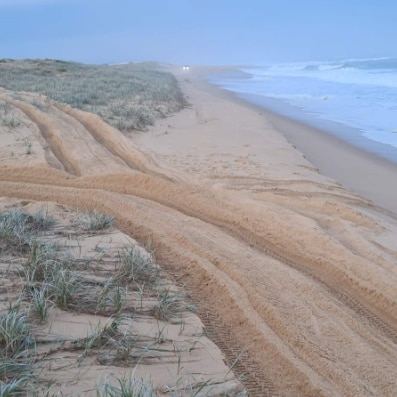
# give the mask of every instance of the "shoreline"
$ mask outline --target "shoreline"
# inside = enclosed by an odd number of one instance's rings
[[[367,136],[368,131],[362,128],[344,122],[342,119],[334,118],[329,115],[313,112],[290,103],[285,99],[268,96],[264,93],[260,94],[246,91],[233,90],[233,83],[230,87],[227,83],[229,77],[231,82],[238,81],[243,81],[253,76],[237,68],[237,71],[230,71],[214,73],[205,77],[206,81],[224,90],[231,92],[241,99],[259,106],[279,115],[318,129],[337,137],[351,145],[397,164],[397,147],[385,141],[374,140]],[[353,115],[356,107],[352,105],[349,114]]]
[[[326,130],[275,112],[256,102],[248,100],[248,95],[242,95],[219,87],[205,79],[211,72],[207,73],[201,73],[199,77],[213,94],[236,101],[241,105],[251,108],[258,112],[299,151],[303,154],[306,159],[318,169],[322,175],[333,178],[344,187],[352,191],[360,196],[373,202],[376,206],[390,214],[397,215],[397,188],[392,182],[397,174],[397,164],[379,155],[356,146]]]
[[[351,127],[339,122],[324,119],[304,113],[300,109],[295,109],[291,106],[286,104],[279,105],[276,99],[268,97],[262,97],[257,95],[236,93],[238,97],[240,97],[245,101],[255,104],[271,113],[318,130],[334,137],[341,141],[346,143],[351,146],[382,159],[397,165],[397,148],[387,144],[372,140],[364,136],[363,132],[356,128]]]

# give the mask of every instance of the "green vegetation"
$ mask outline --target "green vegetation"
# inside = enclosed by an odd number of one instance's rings
[[[154,262],[153,256],[147,253],[146,254],[134,246],[131,246],[130,248],[122,250],[119,254],[119,262],[117,267],[119,282],[128,282],[133,281],[136,285],[145,284],[154,285],[158,279],[159,273],[159,269]]]
[[[157,119],[163,117],[178,110],[185,105],[185,101],[174,76],[161,70],[159,65],[152,63],[147,63],[116,65],[90,65],[46,59],[47,60],[1,60],[0,65],[0,86],[13,91],[25,91],[43,94],[49,98],[99,115],[107,122],[124,132],[136,129],[143,130]],[[32,104],[42,110],[44,106],[40,101],[35,100]],[[12,122],[7,118],[7,123]]]
[[[0,124],[6,127],[13,128],[14,128],[18,127],[21,123],[13,112],[11,112],[11,108],[9,104],[7,102],[1,101],[0,102]],[[1,69],[1,64],[0,66],[0,71]]]
[[[18,210],[17,210],[6,213],[0,213],[0,253],[4,250],[16,250],[22,251],[27,249],[32,242],[32,236],[38,232],[47,230],[49,227],[53,226],[55,222],[53,218],[40,211],[32,215],[26,214]]]
[[[114,252],[111,257],[103,261],[101,256],[81,261],[70,253],[65,246],[54,240],[56,221],[41,211],[30,214],[16,210],[0,214],[0,252],[13,259],[13,267],[2,267],[0,277],[4,280],[12,280],[13,287],[7,293],[9,303],[8,308],[0,310],[0,396],[37,395],[52,396],[51,386],[45,389],[48,379],[41,379],[39,375],[43,364],[42,357],[47,361],[60,350],[76,353],[78,367],[88,358],[93,356],[99,364],[130,368],[139,364],[149,365],[158,361],[160,357],[173,357],[177,363],[182,350],[175,347],[172,340],[167,339],[163,327],[158,323],[159,331],[152,335],[144,335],[135,331],[134,322],[137,316],[151,317],[163,321],[179,320],[183,329],[183,313],[187,308],[180,295],[167,289],[161,284],[160,271],[151,254],[133,245]],[[106,323],[95,326],[88,336],[73,339],[61,336],[55,340],[40,331],[51,319],[51,311],[55,309],[106,316]],[[157,396],[151,386],[134,378],[114,378],[111,383],[107,380],[96,388],[97,396]],[[101,230],[109,226],[114,220],[109,215],[93,212],[77,215],[78,222],[72,223],[81,236],[92,236],[92,230]],[[190,352],[193,341],[186,349]],[[194,385],[192,391],[201,389]]]
[[[141,380],[133,378],[129,379],[123,378],[116,378],[118,384],[114,385],[107,380],[104,383],[101,387],[98,387],[98,391],[97,393],[98,397],[156,397],[157,393],[154,391],[150,385],[148,385]]]
[[[175,318],[182,313],[189,309],[189,308],[184,302],[181,295],[176,293],[171,292],[169,289],[160,289],[158,292],[158,301],[154,307],[153,312],[154,317],[160,320],[166,321],[170,321]]]
[[[111,227],[114,221],[114,217],[107,214],[99,213],[94,209],[93,211],[87,211],[83,213],[80,213],[77,219],[77,225],[85,231],[99,231]]]

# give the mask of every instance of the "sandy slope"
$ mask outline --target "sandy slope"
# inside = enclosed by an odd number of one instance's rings
[[[252,395],[309,396],[393,396],[397,387],[397,279],[395,238],[397,231],[397,221],[377,210],[371,203],[341,188],[339,184],[323,176],[255,111],[213,94],[193,76],[180,76],[182,86],[193,106],[160,123],[149,134],[133,137],[143,150],[116,130],[102,122],[98,117],[60,105],[49,104],[46,112],[10,98],[7,93],[1,93],[1,99],[8,101],[23,118],[19,133],[0,128],[2,136],[31,132],[34,153],[1,157],[0,162],[0,192],[2,196],[53,201],[82,209],[93,208],[115,215],[120,229],[142,242],[151,239],[159,260],[176,279],[188,287],[214,337],[229,358],[245,351],[235,370],[248,373],[246,384]]]
[[[183,289],[177,288],[158,267],[161,276],[154,286],[149,279],[145,279],[140,293],[132,282],[122,283],[122,308],[118,314],[114,306],[98,305],[98,297],[106,296],[100,284],[116,274],[122,256],[133,250],[148,258],[149,254],[131,238],[113,227],[97,231],[85,231],[78,225],[81,215],[60,204],[0,197],[0,212],[5,214],[15,210],[34,215],[38,211],[50,215],[56,223],[38,237],[40,241],[55,244],[59,248],[58,258],[68,258],[68,264],[83,285],[82,290],[74,290],[74,298],[68,297],[68,309],[59,306],[48,309],[48,316],[42,323],[34,314],[33,305],[29,305],[29,295],[26,291],[33,288],[22,275],[21,269],[27,268],[29,253],[3,249],[0,258],[1,285],[0,290],[0,315],[8,311],[11,304],[21,303],[20,312],[28,313],[32,336],[37,343],[32,370],[35,383],[31,383],[37,394],[96,397],[104,384],[118,385],[117,379],[137,379],[156,390],[156,395],[189,396],[196,392],[198,396],[240,396],[244,388],[223,361],[222,353],[216,345],[205,336],[203,325],[198,316],[185,305]],[[153,309],[158,301],[156,292],[164,290],[180,295],[180,307],[174,307],[174,316],[165,321],[155,316]],[[108,334],[103,330],[115,321],[119,324],[115,335]],[[103,332],[101,342],[92,338]],[[2,249],[7,245],[2,240]],[[38,389],[46,390],[40,394]]]

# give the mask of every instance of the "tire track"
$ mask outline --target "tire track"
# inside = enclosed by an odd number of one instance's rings
[[[11,182],[3,182],[0,186],[0,190],[9,196],[39,200],[56,201],[68,205],[77,206],[81,209],[91,209],[96,208],[115,216],[118,221],[117,226],[123,231],[138,238],[142,242],[155,235],[154,244],[160,263],[166,265],[165,270],[175,271],[178,263],[189,263],[189,268],[194,267],[194,274],[186,278],[191,281],[192,289],[200,290],[203,286],[208,285],[201,292],[212,300],[217,298],[210,293],[212,288],[218,289],[218,298],[221,291],[215,285],[223,281],[214,277],[209,285],[205,280],[209,277],[208,268],[201,262],[206,260],[195,253],[190,251],[188,246],[183,246],[184,239],[181,232],[166,224],[159,219],[157,224],[161,230],[157,230],[156,224],[150,218],[158,216],[149,214],[146,208],[142,208],[133,201],[130,205],[124,197],[105,191],[58,187],[44,190],[36,186]],[[260,396],[263,389],[267,394],[275,388],[269,383],[266,373],[271,367],[273,374],[276,368],[281,372],[284,384],[290,387],[299,385],[300,395],[317,397],[322,396],[330,396],[329,392],[321,392],[313,383],[308,374],[312,374],[316,379],[315,372],[303,362],[298,366],[291,363],[299,360],[291,354],[288,347],[281,347],[264,338],[263,331],[254,330],[250,314],[244,323],[239,326],[244,335],[256,335],[257,342],[256,347],[263,345],[260,349],[262,361],[263,355],[268,356],[272,366],[268,367],[268,362],[262,362],[262,367],[258,366],[254,360],[245,359],[241,372],[249,371],[257,375],[258,379],[264,379],[263,383],[252,380],[253,390],[259,390],[256,395]],[[246,317],[243,307],[247,308],[248,303],[242,303],[240,294],[240,303],[236,302],[232,296],[226,295],[222,296],[222,300],[228,305],[236,320]],[[236,356],[238,343],[233,339],[228,343],[231,347],[226,350],[225,354],[231,355],[230,351]],[[215,319],[217,325],[214,329],[222,329],[222,325]],[[254,318],[259,318],[260,314],[256,314]],[[278,344],[282,342],[277,336]],[[215,271],[216,266],[211,265]],[[209,301],[210,307],[214,307]],[[222,339],[222,334],[218,337]]]
[[[259,250],[269,256],[298,271],[309,277],[323,287],[327,291],[342,303],[353,311],[371,327],[382,334],[394,343],[397,344],[397,331],[386,322],[382,320],[379,316],[370,311],[353,296],[345,291],[336,289],[331,285],[327,283],[308,269],[278,254],[267,248]]]
[[[222,321],[218,313],[211,308],[212,307],[202,303],[206,300],[202,298],[198,299],[191,298],[192,303],[199,309],[198,314],[205,327],[205,335],[218,346],[225,356],[225,363],[241,381],[248,392],[250,397],[276,397],[280,396],[275,386],[271,380],[267,378],[253,361],[248,352],[244,352],[243,347],[237,344],[231,333],[230,327],[226,326]],[[195,289],[189,289],[191,292]]]
[[[374,324],[384,324],[380,329],[388,329],[387,334],[396,336],[396,319],[387,314],[375,304],[369,301],[365,295],[366,291],[359,292],[360,285],[352,285],[350,281],[346,281],[347,276],[342,269],[337,268],[323,258],[322,263],[324,269],[318,268],[318,263],[313,263],[311,257],[300,258],[299,262],[279,253],[287,247],[279,247],[264,237],[263,233],[258,233],[251,225],[255,224],[255,220],[249,221],[250,214],[242,215],[238,208],[229,207],[226,202],[219,202],[215,196],[207,196],[207,200],[195,197],[198,193],[194,189],[190,191],[190,201],[185,200],[181,201],[177,198],[186,196],[176,187],[172,187],[165,181],[165,185],[161,186],[161,181],[155,181],[146,179],[141,184],[125,184],[133,187],[119,189],[115,186],[106,186],[106,190],[126,194],[132,195],[153,201],[187,215],[201,220],[206,223],[215,225],[232,236],[239,239],[285,264],[321,282],[322,286],[327,286],[339,300],[346,303],[350,302],[350,308],[359,313],[367,313],[365,317],[372,320]],[[378,303],[382,307],[392,307],[394,302],[382,302]],[[347,291],[351,288],[355,288],[360,297],[355,297]],[[247,219],[246,224],[242,225],[239,218],[233,215],[240,213],[240,217]],[[92,187],[99,188],[99,183],[88,184]],[[327,271],[328,265],[334,274]],[[157,185],[158,192],[152,184],[153,183]],[[292,252],[290,256],[296,256]],[[208,201],[212,201],[211,206]]]
[[[377,310],[373,311],[368,308],[368,301],[365,305],[350,293],[346,289],[340,282],[341,276],[333,280],[313,271],[309,263],[302,264],[302,259],[300,262],[292,260],[274,249],[274,244],[268,241],[251,229],[244,227],[231,217],[226,215],[222,216],[226,206],[219,205],[218,211],[211,211],[202,199],[196,200],[191,196],[191,202],[185,202],[182,206],[177,197],[183,194],[175,187],[170,187],[167,181],[156,180],[153,182],[152,178],[144,175],[127,176],[122,189],[111,183],[107,183],[107,178],[100,177],[97,181],[95,177],[89,177],[77,180],[64,180],[59,186],[77,187],[81,189],[103,189],[109,192],[120,193],[138,197],[149,200],[175,210],[185,215],[197,218],[206,223],[219,227],[222,231],[247,244],[259,252],[263,253],[300,272],[314,280],[333,295],[337,299],[356,313],[373,327],[395,343],[397,343],[397,333],[392,319],[385,314],[382,316],[377,314]],[[167,191],[170,196],[174,197],[173,203],[167,199]],[[152,183],[156,183],[157,193],[153,188]],[[33,182],[30,178],[26,178],[26,182]],[[193,196],[198,193],[192,190],[191,195]],[[200,212],[200,203],[203,208]],[[45,183],[42,179],[39,183]],[[229,211],[233,214],[233,208]]]
[[[62,140],[59,136],[56,130],[46,116],[37,110],[31,105],[19,101],[11,100],[6,100],[9,102],[20,110],[35,124],[36,124],[40,132],[56,158],[62,165],[65,171],[75,176],[81,176],[82,174],[78,164],[78,160],[68,152]]]
[[[356,385],[349,387],[348,382],[320,378],[327,372],[317,364],[307,350],[295,351],[284,328],[278,327],[281,333],[277,334],[276,322],[257,301],[263,294],[249,291],[249,280],[238,279],[219,249],[219,255],[211,255],[190,236],[182,237],[183,233],[170,218],[171,214],[182,222],[190,217],[203,223],[202,234],[214,227],[225,236],[232,237],[261,256],[276,259],[282,266],[293,269],[347,309],[349,316],[353,311],[361,321],[376,337],[380,336],[397,345],[397,321],[396,302],[389,290],[381,290],[380,285],[389,286],[380,272],[379,279],[365,283],[366,258],[352,253],[321,231],[314,232],[309,228],[300,230],[294,222],[300,219],[292,210],[278,207],[278,202],[241,205],[240,201],[233,201],[201,186],[186,183],[189,176],[181,177],[160,168],[119,133],[95,116],[65,107],[71,114],[59,108],[82,125],[98,144],[123,161],[128,160],[128,166],[139,172],[88,176],[69,179],[69,175],[50,169],[0,169],[0,179],[11,182],[0,182],[0,193],[20,198],[55,201],[83,209],[97,209],[115,216],[121,229],[141,241],[155,236],[155,247],[167,270],[180,280],[187,282],[200,312],[208,334],[225,354],[227,362],[237,374],[246,376],[245,384],[251,396],[277,396],[285,394],[286,387],[283,382],[298,395],[313,396],[333,396],[342,384],[349,390],[346,395],[351,395]],[[66,163],[62,163],[66,171],[79,177],[78,164],[61,141],[54,138],[56,131],[50,120],[27,104],[27,115],[53,143],[54,148]],[[309,233],[307,240],[313,239],[314,245],[299,250],[300,234]],[[247,335],[258,344],[241,354]],[[183,275],[177,274],[178,263],[189,263]],[[361,225],[360,213],[351,213],[351,221]],[[359,273],[351,273],[345,263],[361,269]],[[317,242],[324,245],[321,258],[316,246]],[[219,248],[225,239],[221,238],[217,243]],[[264,330],[265,326],[271,329],[267,335]],[[338,262],[338,252],[344,262]],[[226,279],[228,287],[223,288]],[[277,217],[271,212],[278,211]],[[369,291],[368,285],[375,286]],[[171,183],[178,180],[184,183]]]
[[[154,159],[149,156],[144,154],[131,144],[129,140],[117,130],[104,122],[99,116],[76,109],[74,109],[66,105],[55,104],[56,108],[77,120],[96,141],[113,155],[119,158],[130,168],[146,174],[157,176],[170,181],[176,181],[175,177],[172,177],[161,171]]]

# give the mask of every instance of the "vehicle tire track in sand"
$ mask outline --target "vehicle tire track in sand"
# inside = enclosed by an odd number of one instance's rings
[[[392,329],[397,329],[397,310],[394,296],[387,297],[381,290],[372,292],[357,279],[352,279],[345,269],[336,266],[334,262],[342,258],[345,262],[350,261],[360,266],[366,260],[346,251],[329,238],[325,238],[325,246],[329,245],[330,258],[322,258],[320,253],[316,253],[316,247],[306,247],[306,252],[300,252],[291,247],[295,234],[287,234],[288,223],[281,224],[272,216],[267,220],[251,212],[246,212],[239,207],[229,203],[208,192],[203,196],[199,190],[185,186],[180,187],[163,180],[154,179],[145,175],[109,177],[86,177],[75,182],[78,187],[103,188],[109,191],[136,196],[153,201],[221,228],[228,233],[263,250],[266,254],[300,270],[304,269],[308,273],[318,278],[325,284],[345,294],[352,296],[351,291],[355,291],[355,300],[361,302],[360,312],[366,307],[366,311],[380,319]],[[341,251],[338,259],[332,259],[333,250]],[[266,230],[266,223],[272,223],[273,227]],[[363,217],[364,226],[368,226],[368,219]],[[385,306],[390,310],[387,314],[384,310]],[[311,231],[314,237],[319,233]],[[299,229],[295,233],[299,236]],[[279,224],[279,229],[275,228]]]
[[[19,109],[39,128],[40,132],[56,158],[62,165],[66,172],[79,177],[82,173],[78,165],[78,160],[67,151],[63,142],[53,125],[43,113],[39,111],[33,106],[20,101],[10,100],[6,100]]]
[[[319,389],[313,385],[311,380],[317,377],[314,372],[310,378],[305,372],[313,372],[308,367],[302,372],[303,363],[291,365],[290,360],[297,361],[287,348],[278,346],[281,342],[274,343],[263,339],[262,333],[246,315],[253,316],[245,311],[249,304],[243,297],[245,292],[239,293],[239,301],[226,294],[222,283],[227,275],[223,276],[221,271],[195,253],[190,251],[184,236],[180,231],[174,229],[165,222],[159,219],[155,211],[158,204],[154,203],[155,207],[143,208],[134,200],[132,204],[121,195],[100,190],[57,187],[45,189],[38,185],[30,185],[25,183],[1,182],[0,189],[6,196],[38,200],[53,201],[83,209],[97,208],[116,217],[118,226],[121,230],[145,240],[150,237],[154,237],[155,248],[161,263],[166,264],[168,269],[174,272],[180,272],[179,263],[189,264],[189,269],[195,269],[192,285],[205,286],[203,295],[211,298],[207,305],[213,304],[215,290],[222,291],[217,294],[220,299],[213,307],[217,307],[218,312],[225,309],[225,305],[234,312],[233,314],[240,324],[236,324],[240,330],[244,340],[239,340],[243,346],[245,336],[249,335],[257,340],[260,357],[268,356],[273,369],[277,367],[278,371],[283,374],[283,382],[290,388],[294,385],[301,390],[301,395],[310,396],[331,396],[329,392],[319,393]],[[257,367],[261,374],[266,374],[267,363],[263,362],[261,367]],[[184,278],[191,272],[186,268]],[[262,344],[259,350],[259,342]],[[232,283],[238,288],[235,282]],[[246,321],[241,322],[245,317]],[[259,316],[255,314],[255,319]]]
[[[352,309],[372,323],[376,328],[384,332],[386,336],[396,340],[395,321],[391,311],[395,306],[395,302],[378,291],[372,298],[366,286],[360,284],[359,280],[351,278],[343,268],[338,268],[329,260],[311,255],[309,251],[303,256],[297,256],[293,249],[289,249],[288,244],[280,247],[276,245],[269,233],[264,233],[263,227],[258,229],[255,224],[259,221],[252,214],[243,212],[238,208],[220,200],[215,196],[207,193],[206,197],[202,197],[199,190],[185,186],[180,187],[161,179],[142,174],[128,175],[117,175],[91,176],[70,180],[59,181],[57,173],[57,186],[65,186],[83,189],[102,189],[106,191],[140,197],[155,202],[184,214],[201,220],[206,223],[218,226],[227,233],[243,241],[269,256],[311,277],[333,292],[335,296]],[[6,179],[34,183],[35,170],[20,170],[17,175],[10,176]],[[344,252],[345,260],[357,261],[357,257]],[[0,178],[4,180],[4,176],[11,170],[0,171]],[[283,240],[292,243],[291,237],[283,236]],[[45,183],[42,170],[40,176],[40,183]],[[50,177],[46,183],[53,184],[55,179]],[[389,314],[382,310],[383,306],[389,308]],[[264,218],[259,225],[266,223]],[[240,224],[242,219],[246,220],[244,224]],[[280,238],[276,232],[276,238]]]
[[[307,348],[295,349],[288,327],[288,322],[280,324],[273,301],[261,300],[263,293],[252,288],[254,279],[243,276],[243,272],[251,270],[255,262],[237,269],[230,264],[236,260],[232,255],[245,250],[254,252],[256,257],[273,258],[290,274],[298,274],[326,296],[361,324],[365,324],[365,333],[370,334],[372,339],[386,340],[387,348],[397,343],[396,328],[397,316],[395,287],[382,269],[373,270],[371,262],[363,254],[353,252],[323,230],[310,218],[298,213],[283,203],[253,200],[240,201],[240,197],[213,191],[208,187],[186,183],[189,176],[180,177],[161,168],[132,144],[118,131],[107,126],[99,117],[65,107],[71,114],[65,112],[83,125],[99,144],[127,163],[135,172],[78,177],[50,168],[0,168],[0,193],[4,195],[26,199],[53,201],[83,209],[96,209],[115,216],[119,228],[143,242],[151,237],[159,259],[170,273],[192,291],[194,301],[207,316],[207,328],[232,362],[246,347],[248,355],[236,363],[235,369],[239,374],[250,373],[247,383],[253,396],[276,395],[303,396],[360,395],[360,383],[352,384],[340,378],[336,370],[326,373],[329,363],[315,364],[316,356]],[[326,206],[328,216],[342,214],[361,227],[376,227],[369,220],[347,207],[331,205]],[[214,245],[201,243],[201,237],[212,231],[216,236]],[[54,129],[44,115],[26,105],[39,122],[47,121],[47,127]],[[199,224],[198,229],[181,227],[193,221]],[[227,256],[221,244],[231,247],[230,252]],[[68,159],[73,158],[65,147],[65,154]],[[312,210],[322,210],[318,206]]]
[[[296,388],[303,388],[296,395],[312,396],[333,395],[326,392],[324,387],[314,392],[307,380],[315,377],[306,377],[295,370],[303,365],[291,365],[291,361],[297,361],[293,357],[285,358],[286,351],[282,355],[273,347],[277,345],[275,340],[265,344],[260,334],[256,334],[254,323],[247,318],[251,305],[244,301],[245,287],[239,292],[238,285],[233,288],[235,294],[240,303],[235,298],[231,300],[227,292],[222,285],[226,276],[216,275],[216,270],[204,271],[203,266],[204,255],[199,254],[198,258],[188,247],[183,231],[173,231],[174,225],[170,225],[168,231],[162,227],[168,222],[155,213],[158,204],[148,202],[149,207],[140,208],[143,203],[133,198],[102,191],[60,187],[44,190],[40,186],[11,183],[6,184],[2,183],[0,187],[5,194],[10,195],[16,194],[19,198],[31,198],[39,200],[48,200],[61,202],[68,205],[77,206],[81,209],[90,208],[98,208],[115,216],[119,220],[121,229],[136,236],[140,236],[143,241],[150,236],[154,237],[155,247],[160,259],[166,263],[168,268],[176,273],[181,271],[186,273],[178,276],[179,280],[192,278],[190,274],[192,270],[196,273],[188,287],[194,290],[194,286],[202,288],[207,285],[199,294],[200,300],[207,301],[206,305],[211,305],[215,300],[221,299],[212,306],[218,311],[225,312],[229,315],[233,314],[235,328],[233,341],[238,341],[232,353],[237,354],[247,341],[256,340],[255,348],[259,351],[262,358],[262,367],[257,364],[257,360],[249,362],[250,356],[243,366],[242,372],[255,368],[263,368],[258,373],[265,381],[270,371],[266,367],[270,365],[277,367],[278,373],[285,383],[292,382],[289,387],[294,384]],[[273,390],[266,380],[263,386],[253,386],[253,390]],[[190,263],[189,269],[183,269],[178,268],[179,263]],[[220,333],[224,333],[222,323],[214,326],[220,329]],[[177,240],[172,240],[171,233],[179,236]],[[262,321],[266,321],[266,317],[260,316]],[[244,324],[235,323],[236,319]],[[167,212],[167,207],[162,209]],[[241,334],[240,338],[236,334]],[[350,393],[345,395],[355,395]]]
[[[113,127],[103,121],[99,116],[73,108],[67,105],[55,104],[58,110],[62,111],[71,117],[75,118],[93,137],[97,142],[115,156],[120,158],[126,164],[131,168],[151,175],[156,175],[165,179],[172,181],[176,180],[174,176],[172,177],[161,171],[153,158],[139,150],[123,135]]]
[[[220,318],[219,314],[214,311],[212,307],[203,305],[204,300],[202,298],[199,300],[192,300],[196,307],[200,308],[198,314],[205,327],[205,335],[217,345],[225,355],[226,365],[232,369],[236,376],[240,377],[250,397],[276,397],[280,396],[273,382],[258,370],[258,366],[253,362],[248,352],[244,352],[243,347],[238,346],[232,336],[229,327],[224,324]]]
[[[78,150],[82,153],[79,157],[79,163],[84,175],[117,172],[127,172],[130,168],[123,159],[110,152],[104,145],[100,144],[90,132],[75,118],[66,113],[55,106],[51,107],[51,115],[54,116],[54,121],[63,132],[63,136],[68,139],[70,150],[76,152],[76,146],[75,142],[78,141]]]

